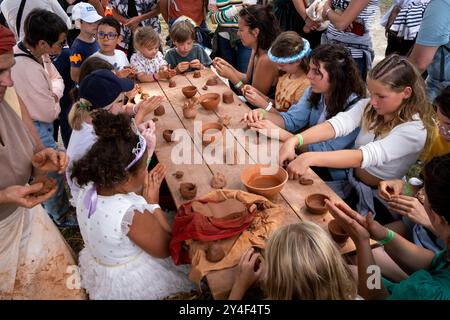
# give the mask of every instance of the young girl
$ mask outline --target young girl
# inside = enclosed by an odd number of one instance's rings
[[[312,52],[309,71],[307,77],[311,85],[305,92],[302,98],[286,112],[279,112],[273,109],[268,112],[263,109],[253,110],[244,117],[248,121],[248,125],[256,130],[266,134],[279,133],[278,139],[285,142],[301,129],[323,123],[338,113],[367,103],[368,99],[362,99],[365,95],[365,87],[353,60],[345,48],[337,45],[324,45],[317,48]],[[303,151],[331,151],[352,148],[358,132],[357,128],[344,135],[326,142],[316,143],[303,147]],[[326,181],[346,180],[346,174],[344,170],[330,169],[317,169],[316,172]]]
[[[308,71],[308,58],[311,51],[307,40],[303,39],[295,32],[290,32],[285,32],[279,35],[274,42],[268,52],[269,59],[277,64],[279,70],[286,73],[279,78],[276,88],[275,100],[269,98],[250,85],[244,85],[243,90],[244,96],[252,105],[269,111],[273,106],[278,111],[283,112],[287,111],[291,105],[300,100],[305,90],[310,85],[306,75]]]
[[[368,88],[371,94],[371,99],[368,105],[361,104],[351,110],[344,112],[289,139],[280,149],[280,164],[287,160],[293,160],[288,166],[289,178],[295,178],[304,174],[310,166],[338,168],[356,168],[348,174],[349,183],[338,190],[342,198],[346,198],[352,189],[357,193],[358,203],[357,207],[359,212],[365,215],[369,211],[375,213],[375,204],[379,204],[376,188],[381,180],[401,178],[412,164],[416,161],[425,144],[427,137],[427,131],[432,125],[431,112],[432,108],[427,104],[424,82],[420,75],[415,68],[408,60],[397,55],[393,55],[384,59],[369,73],[368,82]],[[299,146],[322,142],[345,135],[359,127],[361,128],[355,142],[356,149],[325,152],[311,152],[303,153],[295,159],[295,148]]]
[[[438,236],[445,242],[447,248],[437,253],[417,246],[372,219],[371,215],[364,217],[351,209],[343,203],[333,204],[327,200],[327,205],[331,212],[344,226],[356,245],[357,251],[359,282],[359,292],[365,299],[438,300],[450,300],[450,269],[449,265],[450,235],[450,216],[448,208],[448,196],[450,192],[450,154],[432,159],[425,167],[424,179],[425,191],[425,208],[429,219]],[[380,289],[368,289],[367,285],[368,277],[367,270],[368,266],[374,266],[375,262],[369,242],[370,237],[383,245],[385,250],[394,261],[408,271],[409,277],[398,283],[394,283],[385,280]]]
[[[260,92],[272,99],[275,97],[275,89],[278,79],[278,68],[276,64],[269,59],[267,52],[278,34],[279,34],[279,26],[277,21],[271,10],[271,6],[251,5],[243,9],[239,12],[238,25],[238,34],[244,46],[253,48],[246,74],[238,71],[229,63],[221,58],[214,58],[214,65],[219,75],[228,79],[236,90],[241,90],[244,84],[250,84]]]
[[[164,214],[158,204],[160,185],[166,173],[165,167],[159,163],[149,174],[146,169],[149,160],[146,139],[132,129],[131,118],[125,114],[114,115],[104,110],[98,110],[93,115],[93,126],[98,139],[89,152],[82,158],[74,163],[72,177],[82,188],[77,204],[77,216],[85,247],[80,253],[79,261],[82,283],[91,299],[160,299],[179,292],[190,291],[193,287],[188,281],[186,269],[175,267],[169,256],[169,245],[171,229]],[[153,131],[152,136],[153,145],[156,140]]]
[[[137,79],[141,82],[152,82],[160,79],[167,78],[168,74],[167,67],[167,63],[164,59],[162,54],[159,50],[160,46],[160,37],[156,31],[151,27],[147,26],[138,29],[134,34],[134,47],[136,48],[137,52],[132,55],[131,60],[131,64],[135,69],[137,73]]]
[[[242,256],[239,267],[239,272],[235,280],[229,299],[241,299],[249,287],[261,277],[266,299],[281,300],[353,300],[358,298],[355,281],[335,244],[328,234],[319,226],[311,222],[303,222],[298,224],[292,224],[279,229],[270,237],[264,253],[264,259],[257,253],[252,248]],[[256,260],[262,260],[259,268],[255,266]]]

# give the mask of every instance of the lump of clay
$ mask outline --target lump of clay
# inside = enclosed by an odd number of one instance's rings
[[[299,183],[302,185],[312,185],[314,183],[312,179],[305,178],[301,177],[303,178],[300,178]]]
[[[214,174],[214,175],[211,182],[211,187],[215,188],[216,189],[221,189],[225,187],[226,186],[226,182],[225,175],[219,172],[218,172]]]
[[[217,76],[212,76],[214,77],[209,78],[206,83],[206,85],[211,86],[217,85],[218,83],[218,81]]]
[[[210,242],[207,247],[206,250],[206,259],[211,262],[217,262],[221,260],[225,257],[225,252],[223,248],[218,243],[214,242]]]
[[[182,171],[178,171],[180,170],[176,171],[173,175],[174,175],[176,179],[180,179],[184,176],[184,172]]]
[[[172,142],[172,136],[173,130],[164,130],[163,133],[163,137],[166,142]]]
[[[200,78],[201,77],[201,73],[200,70],[196,70],[198,71],[195,71],[193,77],[196,78]]]
[[[223,102],[227,104],[230,104],[234,102],[233,92],[231,91],[226,91],[228,92],[224,92],[222,98],[223,98]]]
[[[176,83],[174,79],[170,79],[169,82],[169,87],[171,88],[176,87]]]
[[[165,109],[163,105],[160,105],[159,107],[154,110],[154,115],[159,116],[161,116],[165,114]]]
[[[181,183],[180,186],[180,192],[183,198],[187,200],[191,200],[191,199],[195,198],[197,191],[197,187],[195,184],[186,182],[187,183]]]
[[[157,122],[159,119],[155,117],[151,120],[154,122]]]
[[[223,115],[219,117],[219,123],[225,126],[228,126],[231,122],[231,116],[227,115]]]
[[[207,89],[208,91],[208,86],[206,84],[201,88],[206,91]]]
[[[31,195],[35,197],[38,197],[46,194],[55,188],[57,184],[55,179],[50,178],[46,176],[39,176],[30,183],[30,185],[33,185],[37,183],[43,183],[43,184],[42,188],[38,191],[32,194]]]

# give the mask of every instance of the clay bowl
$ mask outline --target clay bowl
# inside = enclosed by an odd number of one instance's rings
[[[327,212],[327,209],[325,205],[325,199],[331,200],[328,196],[318,193],[316,194],[312,194],[308,196],[305,200],[305,204],[308,209],[310,213],[319,215],[323,214]]]
[[[249,192],[261,195],[266,197],[271,198],[277,195],[283,188],[288,179],[288,172],[281,167],[259,164],[254,164],[243,169],[240,177],[241,181]],[[263,171],[267,170],[267,172]]]
[[[328,229],[332,237],[336,242],[341,244],[346,242],[349,237],[349,235],[341,226],[338,222],[338,221],[334,219],[328,222]]]
[[[192,98],[197,92],[197,88],[194,86],[186,86],[182,88],[182,91],[183,95],[187,98]]]
[[[216,93],[206,93],[208,94],[204,94],[199,97],[199,102],[205,110],[212,110],[217,108],[219,104],[221,98],[220,94]]]
[[[219,140],[221,136],[223,136],[225,129],[223,125],[217,122],[214,122],[210,123],[206,123],[202,124],[202,129],[201,133],[203,145],[208,145],[213,142]],[[205,134],[208,134],[208,137],[204,137]],[[211,130],[211,132],[207,131]]]

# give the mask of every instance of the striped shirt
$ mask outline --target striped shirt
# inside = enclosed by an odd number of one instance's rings
[[[403,38],[406,40],[414,40],[417,35],[419,31],[425,9],[428,6],[429,1],[415,3],[415,1],[408,6],[400,10],[390,28],[390,30],[397,33],[397,37]]]
[[[238,15],[236,10],[234,6],[242,5],[242,0],[217,0],[216,3],[218,10],[216,13],[210,12],[211,18],[212,21],[223,27],[231,27],[238,28]]]

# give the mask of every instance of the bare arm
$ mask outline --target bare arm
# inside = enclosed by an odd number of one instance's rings
[[[307,16],[306,13],[306,8],[304,0],[294,0],[292,1],[297,11],[304,21],[306,21]]]
[[[356,18],[361,12],[368,4],[370,0],[360,0],[358,1],[351,1],[349,5],[345,10],[345,11],[341,13],[337,13],[332,10],[329,11],[327,16],[330,21],[335,27],[337,30],[342,31],[346,29]],[[327,3],[324,7],[324,13],[331,7]]]
[[[103,17],[104,16],[104,12],[102,4],[100,1],[101,0],[88,0],[87,2],[93,6],[96,10],[99,15]]]
[[[431,47],[420,45],[416,43],[413,48],[411,53],[409,57],[409,60],[419,69],[420,73],[423,73],[431,63],[436,52],[438,48],[439,47]]]
[[[252,76],[253,82],[250,84],[266,96],[269,93],[270,89],[278,77],[278,69],[276,64],[269,59],[267,55],[264,55],[259,58],[257,63],[253,72],[253,78]]]
[[[70,76],[72,80],[76,83],[79,83],[80,68],[72,67],[70,69]]]
[[[126,24],[128,21],[128,19],[123,16],[118,12],[116,8],[112,8],[112,12],[113,18],[120,22],[122,24]]]

